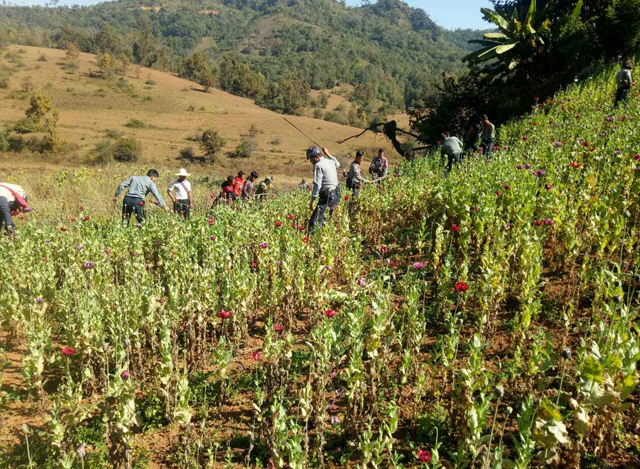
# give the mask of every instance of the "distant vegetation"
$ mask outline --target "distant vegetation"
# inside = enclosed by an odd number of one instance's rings
[[[400,110],[425,94],[425,85],[440,82],[442,72],[459,75],[467,69],[461,58],[476,47],[468,44],[468,39],[480,37],[480,33],[472,31],[446,31],[436,25],[423,10],[411,8],[399,0],[383,0],[357,8],[349,8],[335,0],[259,0],[248,3],[243,0],[227,0],[198,3],[184,0],[164,2],[159,10],[141,8],[155,5],[155,0],[126,0],[87,7],[0,7],[0,36],[24,44],[70,49],[69,66],[73,70],[78,51],[98,54],[100,70],[123,74],[130,63],[172,71],[201,84],[206,91],[214,85],[237,95],[253,98],[262,106],[279,112],[296,113],[308,105],[308,90],[313,89],[329,89],[342,83],[354,86],[354,94],[350,99],[366,118],[378,113],[381,101],[387,110]]]

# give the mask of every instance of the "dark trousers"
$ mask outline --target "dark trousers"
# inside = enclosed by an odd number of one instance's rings
[[[460,158],[461,154],[458,152],[453,154],[447,155],[448,157],[448,164],[447,162],[446,172],[447,176],[448,176],[454,164],[456,164],[460,162]]]
[[[627,101],[630,90],[630,88],[618,88],[616,94],[616,96],[614,106],[618,105],[619,102],[625,102]]]
[[[188,219],[190,218],[190,201],[187,199],[178,199],[174,203],[173,208],[174,212],[182,216],[183,218]]]
[[[143,199],[125,196],[123,202],[122,215],[123,223],[126,219],[127,225],[129,224],[131,215],[135,213],[138,223],[142,223],[146,216]]]
[[[465,154],[473,153],[477,151],[478,150],[478,146],[476,142],[471,142],[473,143],[465,143],[463,155],[462,157],[464,157]]]
[[[16,205],[16,201],[10,203],[6,197],[0,197],[0,232],[4,226],[7,231],[14,226],[12,220],[11,216],[11,212],[12,208]]]
[[[325,212],[328,208],[332,212],[335,207],[339,204],[340,198],[340,194],[339,189],[332,190],[334,191],[321,190],[319,196],[319,201],[312,214],[309,224],[309,232],[313,233],[316,227],[321,228],[323,224]],[[331,219],[331,212],[330,217]]]
[[[480,146],[483,150],[483,153],[486,157],[488,160],[491,156],[493,151],[494,141],[495,140],[483,140]]]

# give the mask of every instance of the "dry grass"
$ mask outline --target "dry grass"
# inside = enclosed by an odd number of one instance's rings
[[[305,161],[304,152],[310,142],[284,121],[281,115],[256,106],[251,100],[234,96],[216,89],[205,94],[198,85],[168,73],[142,68],[137,78],[129,71],[124,89],[117,85],[119,77],[115,76],[109,79],[91,78],[89,72],[97,73],[96,56],[81,53],[77,72],[70,74],[63,69],[66,51],[24,46],[10,46],[9,51],[26,50],[21,56],[24,65],[18,69],[1,54],[0,67],[8,67],[11,76],[10,89],[0,91],[0,125],[10,124],[23,117],[28,102],[8,97],[29,76],[34,85],[49,95],[60,110],[60,128],[62,136],[72,149],[49,157],[7,154],[0,156],[0,179],[17,170],[48,172],[52,169],[66,169],[77,168],[86,164],[95,145],[104,139],[107,129],[114,129],[126,136],[133,136],[143,142],[144,158],[135,166],[157,166],[169,168],[187,167],[192,174],[218,176],[235,173],[242,168],[245,172],[256,169],[262,176],[273,175],[277,184],[290,185],[311,174],[310,165]],[[198,144],[187,140],[210,126],[216,129],[227,139],[225,153],[233,150],[253,124],[261,132],[257,135],[258,151],[249,159],[231,159],[223,154],[214,167],[197,164],[190,165],[178,159],[180,149],[191,146],[199,153]],[[341,146],[335,142],[360,131],[354,128],[305,117],[289,117],[297,126],[337,155],[364,149],[372,155],[375,148],[382,147],[394,157],[390,143],[380,136],[366,135]],[[148,128],[136,129],[124,127],[132,118],[146,123]],[[37,61],[43,53],[47,58],[46,62]],[[146,85],[147,80],[154,81],[156,85]]]

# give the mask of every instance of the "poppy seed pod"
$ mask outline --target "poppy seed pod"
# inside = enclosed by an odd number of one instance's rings
[[[570,360],[571,358],[571,353],[570,349],[566,348],[562,350],[562,357],[566,360]]]
[[[495,392],[499,399],[501,399],[503,396],[504,398],[504,389],[502,385],[499,385],[495,387]]]

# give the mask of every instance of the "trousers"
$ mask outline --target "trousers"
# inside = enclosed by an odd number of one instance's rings
[[[173,206],[174,212],[182,216],[183,218],[188,220],[190,217],[190,201],[187,199],[177,199]]]
[[[123,202],[122,215],[123,223],[126,219],[127,225],[130,223],[130,219],[131,215],[135,213],[136,217],[138,223],[142,223],[146,217],[144,206],[144,201],[143,199],[125,196]]]
[[[16,201],[10,202],[3,195],[0,199],[0,232],[4,226],[7,231],[14,226],[11,215],[12,208],[16,205]]]
[[[339,204],[340,198],[340,193],[339,188],[332,190],[321,190],[319,194],[319,201],[312,214],[309,224],[309,232],[313,233],[316,228],[321,228],[323,224],[326,210],[329,209],[331,213],[335,207]]]

